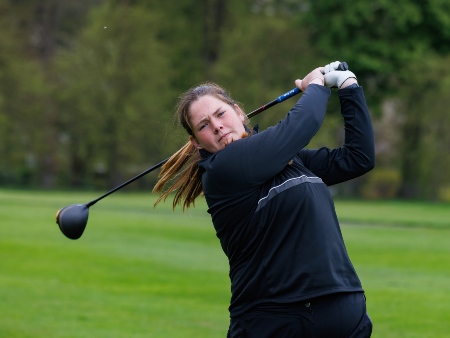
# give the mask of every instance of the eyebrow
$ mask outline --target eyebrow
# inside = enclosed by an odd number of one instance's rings
[[[196,127],[204,122],[204,121],[208,120],[208,117],[205,117],[201,119],[198,123],[194,125]],[[211,115],[215,115],[216,114],[222,110],[223,110],[223,107],[220,107],[214,111]]]

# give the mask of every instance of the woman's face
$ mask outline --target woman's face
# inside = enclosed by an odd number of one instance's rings
[[[232,106],[213,96],[205,95],[192,103],[190,108],[189,121],[194,135],[189,138],[191,142],[197,149],[204,149],[212,153],[222,150],[225,146],[234,141],[241,139],[245,133],[245,129],[243,123],[245,119],[245,115],[237,104]]]

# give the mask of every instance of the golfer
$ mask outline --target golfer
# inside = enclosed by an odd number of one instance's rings
[[[217,84],[203,84],[188,91],[180,98],[177,112],[182,125],[189,135],[190,142],[176,153],[164,166],[154,191],[162,192],[160,199],[165,199],[172,192],[176,192],[173,203],[189,207],[200,194],[204,193],[216,232],[222,247],[229,260],[231,285],[230,324],[227,337],[321,337],[325,338],[371,337],[372,324],[367,314],[364,291],[346,250],[330,192],[327,187],[362,175],[374,167],[374,136],[369,114],[362,88],[351,71],[336,71],[339,61],[312,71],[301,80],[296,80],[294,84],[304,93],[282,121],[276,125],[260,132],[250,130],[246,116],[239,105]],[[330,87],[337,87],[345,131],[345,143],[337,149],[322,148],[313,150],[306,147],[323,122],[331,91]]]

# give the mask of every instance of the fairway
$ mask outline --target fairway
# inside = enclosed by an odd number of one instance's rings
[[[220,247],[203,201],[184,214],[180,210],[172,212],[170,202],[152,209],[155,198],[152,194],[121,192],[113,195],[91,207],[87,226],[82,238],[72,241],[63,236],[55,222],[56,211],[66,205],[87,202],[97,197],[100,193],[76,193],[0,190],[0,337],[225,337],[228,324],[228,305],[230,294],[227,260]],[[405,337],[450,337],[450,205],[435,205],[418,203],[337,201],[336,207],[349,253],[366,291],[369,313],[374,323],[374,338]]]

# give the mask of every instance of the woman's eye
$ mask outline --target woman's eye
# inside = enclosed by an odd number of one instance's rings
[[[204,129],[207,125],[207,123],[205,123],[201,125],[199,129],[200,130]]]
[[[219,112],[218,116],[220,117],[221,116],[225,114],[225,111],[221,111],[223,112]]]

